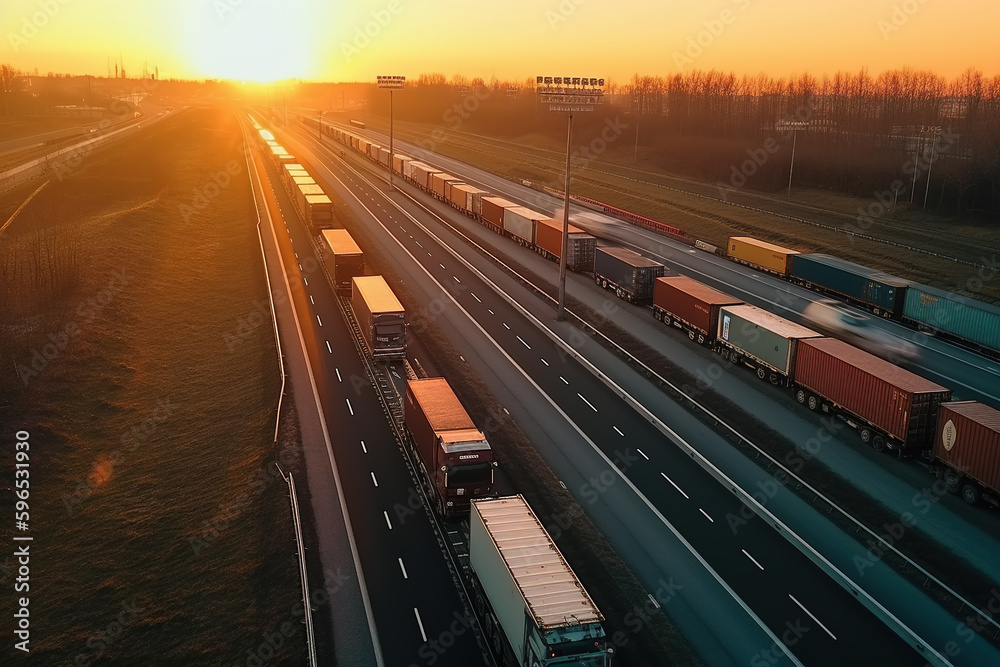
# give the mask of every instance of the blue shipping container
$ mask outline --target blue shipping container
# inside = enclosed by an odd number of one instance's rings
[[[954,293],[920,284],[912,284],[909,288],[903,313],[904,319],[985,347],[1000,351],[1000,307],[964,297]]]
[[[909,281],[835,257],[818,253],[792,255],[791,272],[790,276],[796,281],[843,297],[851,301],[864,305],[878,315],[899,317],[903,310],[905,295]]]

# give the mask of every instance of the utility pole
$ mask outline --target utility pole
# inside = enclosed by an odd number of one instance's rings
[[[386,76],[378,75],[377,82],[379,88],[389,90],[390,98],[390,129],[389,166],[389,191],[393,191],[394,157],[395,159],[394,148],[393,118],[393,92],[403,88],[405,83],[405,76]]]

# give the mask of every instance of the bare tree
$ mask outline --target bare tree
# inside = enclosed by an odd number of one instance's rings
[[[0,65],[0,92],[3,96],[3,112],[4,116],[9,116],[9,102],[12,94],[20,89],[24,73],[17,69],[11,65],[5,63]]]

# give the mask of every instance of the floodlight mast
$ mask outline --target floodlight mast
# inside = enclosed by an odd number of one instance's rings
[[[556,320],[562,322],[565,318],[566,281],[570,195],[572,131],[573,113],[594,111],[594,106],[603,102],[603,88],[606,81],[602,78],[537,76],[536,87],[540,102],[549,104],[549,111],[568,111],[566,168],[565,175],[563,220],[559,268],[559,284]]]
[[[394,90],[403,89],[405,82],[405,76],[396,76],[398,75],[387,76],[379,75],[377,78],[378,87],[384,89],[388,89],[390,96],[390,127],[389,168],[389,191],[393,191],[394,153],[393,106],[393,98],[392,94]]]

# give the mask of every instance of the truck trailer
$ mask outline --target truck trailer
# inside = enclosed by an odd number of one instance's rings
[[[754,369],[760,379],[768,379],[773,385],[786,384],[792,379],[796,362],[796,349],[804,339],[819,338],[821,334],[752,305],[721,306],[718,317],[716,340],[717,349],[734,363],[742,363]]]
[[[498,233],[503,234],[506,211],[517,207],[518,205],[505,199],[499,197],[483,196],[481,202],[480,220],[489,228]]]
[[[650,301],[654,295],[654,286],[658,278],[663,277],[665,269],[664,265],[625,248],[610,246],[605,247],[596,247],[595,252],[594,269],[595,281],[605,289],[609,289],[615,292],[617,296],[630,302],[640,303]]]
[[[401,358],[405,356],[405,333],[406,318],[404,309],[382,276],[357,276],[352,279],[352,309],[368,353],[374,358]]]
[[[792,258],[799,253],[796,251],[750,237],[730,237],[727,248],[727,254],[731,259],[754,268],[786,277],[790,271]]]
[[[492,494],[494,468],[491,448],[484,434],[477,428],[446,380],[442,378],[407,380],[404,419],[411,436],[412,448],[418,458],[429,485],[438,514],[444,517],[468,513],[471,500],[488,497]]]
[[[690,340],[703,344],[715,341],[720,308],[724,306],[742,305],[743,301],[716,290],[685,276],[657,277],[654,287],[653,304],[654,317],[668,326],[673,326],[687,333]]]
[[[594,270],[595,255],[597,240],[594,236],[571,224],[568,226],[567,243],[567,267],[571,270],[589,273]],[[561,256],[562,233],[563,221],[549,218],[537,220],[535,226],[535,242],[534,249],[545,258],[559,261]]]
[[[971,401],[941,403],[932,458],[941,468],[942,475],[949,491],[957,493],[969,504],[978,504],[981,499],[986,499],[992,506],[1000,506],[1000,411],[980,403]]]
[[[905,296],[910,281],[900,278],[832,256],[819,253],[806,253],[793,256],[789,276],[791,280],[808,288],[842,297],[867,309],[880,316],[899,318],[903,313]]]
[[[327,229],[322,231],[324,260],[330,280],[336,291],[350,296],[352,292],[353,278],[364,275],[365,267],[363,252],[346,229]]]
[[[553,666],[610,667],[611,654],[602,624],[603,616],[522,496],[518,495],[490,500],[473,500],[470,519],[469,570],[476,607],[500,665],[531,667]]]
[[[930,449],[933,443],[940,404],[951,399],[951,390],[837,339],[824,337],[799,341],[794,376],[796,400],[814,410],[839,414],[858,430],[861,440],[879,451],[888,448],[902,456],[910,451]]]

